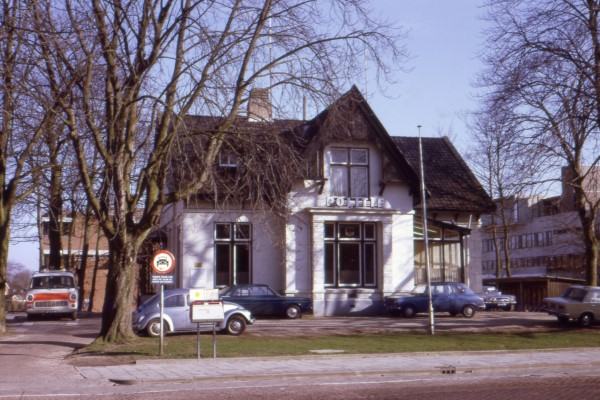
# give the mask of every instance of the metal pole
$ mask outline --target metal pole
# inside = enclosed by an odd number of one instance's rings
[[[200,360],[201,356],[200,339],[200,323],[197,323],[197,360]]]
[[[160,329],[159,350],[159,355],[163,357],[164,349],[164,318],[163,320],[164,314],[164,286],[162,283],[160,286]]]
[[[424,173],[423,155],[421,133],[421,125],[418,125],[419,143],[420,178],[423,222],[425,256],[427,281],[428,301],[429,329],[431,335],[435,335],[435,328],[434,313],[431,289],[431,272],[429,255],[428,240],[427,208],[426,201],[426,193]]]
[[[213,322],[213,331],[212,336],[213,354],[213,359],[216,359],[216,322]]]

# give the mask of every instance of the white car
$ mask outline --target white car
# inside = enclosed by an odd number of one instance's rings
[[[78,290],[75,284],[75,278],[73,273],[65,271],[43,271],[38,273],[34,273],[31,279],[25,300],[27,317],[31,318],[36,315],[63,315],[71,317],[73,320],[77,319],[78,305]]]
[[[189,289],[180,288],[164,290],[164,311],[163,316],[165,333],[194,332],[198,329],[197,324],[192,322],[190,314],[190,306]],[[160,335],[160,316],[159,295],[154,295],[139,306],[132,316],[133,328],[137,333],[145,333],[149,336],[156,337]],[[241,335],[245,330],[247,325],[253,324],[255,320],[250,311],[237,304],[225,301],[223,305],[224,313],[224,319],[216,324],[216,330],[224,332],[234,336]],[[212,323],[201,323],[199,327],[201,331],[212,331]]]

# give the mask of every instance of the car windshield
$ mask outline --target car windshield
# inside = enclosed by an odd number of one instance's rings
[[[74,288],[74,284],[73,277],[66,275],[61,276],[41,276],[33,277],[31,281],[31,289],[49,289],[70,288]]]
[[[582,289],[584,288],[579,288],[571,287],[566,290],[561,297],[573,300],[579,301],[583,301],[586,295],[586,290]]]

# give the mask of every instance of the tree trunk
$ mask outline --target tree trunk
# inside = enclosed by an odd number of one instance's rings
[[[504,198],[501,198],[500,206],[501,210],[500,209],[502,224],[502,229],[504,237],[503,250],[505,262],[506,276],[510,278],[512,276],[511,267],[510,257],[509,240],[509,236],[510,230],[508,221],[506,215],[506,211]]]
[[[87,265],[89,249],[89,223],[91,211],[89,207],[87,207],[83,223],[83,233],[82,244],[78,274],[79,296],[79,310],[83,310],[84,299],[86,294],[91,295],[85,292],[84,288],[85,284],[85,280],[87,271]],[[75,222],[76,214],[73,217],[72,233],[75,229]]]
[[[51,169],[50,194],[49,215],[49,227],[48,234],[50,250],[49,261],[49,265],[50,269],[60,269],[62,265],[62,224],[63,220],[62,215],[62,209],[63,207],[61,182],[62,178],[62,167],[59,165],[53,165]]]
[[[101,231],[98,225],[96,227],[96,239],[95,248],[94,267],[92,277],[90,292],[90,300],[88,306],[88,311],[93,313],[94,306],[97,279],[97,275],[99,267],[100,257],[99,252],[99,248],[101,235]]]
[[[106,342],[117,343],[126,342],[134,337],[132,326],[131,314],[136,284],[137,257],[138,249],[132,237],[124,241],[118,236],[109,241],[110,256],[109,261],[109,269],[104,302],[102,324],[100,335]]]
[[[7,259],[10,235],[10,217],[1,218],[0,216],[0,334],[6,333],[6,298],[5,294],[7,281],[8,257]],[[5,216],[9,216],[11,211],[4,209]]]
[[[495,217],[492,213],[492,237],[494,248],[496,264],[496,278],[500,278],[502,275],[502,264],[503,266],[502,259],[501,259],[499,246],[497,240],[497,235]]]

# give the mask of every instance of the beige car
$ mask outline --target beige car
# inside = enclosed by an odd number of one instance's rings
[[[578,322],[581,327],[589,327],[595,320],[600,318],[600,287],[592,286],[571,286],[559,297],[548,297],[543,300],[544,310],[550,314],[556,316],[559,322],[564,323],[574,320]]]

